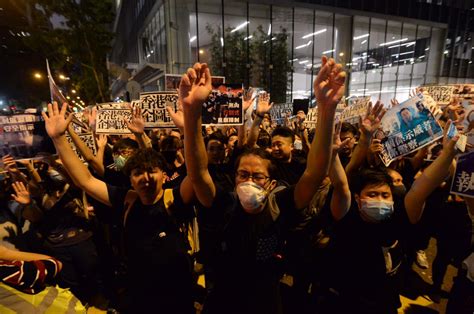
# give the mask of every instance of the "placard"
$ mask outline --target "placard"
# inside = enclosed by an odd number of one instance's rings
[[[140,94],[140,99],[139,103],[145,122],[145,128],[171,128],[175,126],[166,108],[167,107],[171,107],[175,112],[177,108],[178,94],[169,92],[148,92]]]
[[[380,142],[383,146],[383,150],[379,157],[387,167],[394,159],[409,154],[443,137],[443,131],[432,114],[425,105],[423,96],[421,93],[397,106],[393,107],[386,112],[381,122],[381,127],[384,137]]]
[[[231,85],[221,85],[214,87],[207,100],[203,105],[202,112],[202,121],[203,125],[242,125],[244,121],[243,114],[243,89],[242,85]]]

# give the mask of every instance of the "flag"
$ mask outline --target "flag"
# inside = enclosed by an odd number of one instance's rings
[[[52,102],[56,101],[60,106],[64,103],[68,103],[68,101],[59,88],[56,84],[50,70],[48,58],[46,61],[47,70],[49,85],[51,98],[51,102]],[[79,120],[74,116],[73,121],[76,124],[87,130],[88,126],[86,124]],[[67,109],[67,113],[69,114],[73,114],[73,112],[68,104]]]
[[[55,101],[59,103],[60,104],[67,102],[67,100],[64,96],[61,91],[56,84],[51,74],[51,73],[48,60],[46,59],[47,72],[48,76],[49,85],[51,98],[51,102]]]

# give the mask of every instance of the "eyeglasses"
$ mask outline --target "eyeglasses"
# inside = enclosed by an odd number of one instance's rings
[[[253,182],[263,182],[270,178],[270,177],[265,175],[261,173],[257,173],[251,174],[249,172],[241,170],[240,170],[236,172],[236,178],[244,181],[249,179],[250,178],[251,178]]]

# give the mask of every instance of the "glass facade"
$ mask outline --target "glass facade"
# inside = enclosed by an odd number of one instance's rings
[[[344,64],[348,75],[347,96],[369,95],[388,104],[393,97],[404,99],[411,89],[422,84],[438,83],[469,82],[474,75],[472,67],[472,35],[467,30],[468,17],[460,13],[460,25],[464,23],[466,27],[449,28],[450,23],[434,23],[421,19],[406,19],[399,17],[369,13],[365,16],[351,14],[351,10],[336,10],[308,4],[297,6],[290,4],[286,6],[234,0],[168,0],[155,2],[151,8],[147,0],[135,2],[137,16],[142,17],[140,8],[148,8],[148,17],[143,17],[143,26],[138,29],[139,45],[139,63],[154,63],[166,65],[166,73],[181,74],[196,61],[209,63],[214,75],[225,76],[228,83],[242,83],[246,86],[261,87],[271,92],[274,102],[281,103],[300,98],[313,98],[312,82],[320,67],[322,54],[331,57]]]

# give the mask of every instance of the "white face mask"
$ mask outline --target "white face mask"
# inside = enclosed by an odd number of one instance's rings
[[[361,199],[361,205],[360,210],[365,218],[371,222],[380,222],[390,218],[394,211],[394,206],[393,208],[394,202],[392,201],[383,201],[371,200]]]
[[[303,148],[302,141],[300,140],[295,140],[294,143],[294,148],[297,150],[302,150]]]
[[[266,199],[267,195],[267,191],[262,187],[258,185],[252,181],[248,181],[241,183],[236,187],[236,191],[240,202],[245,211],[249,213],[256,213],[260,212],[260,210]]]

